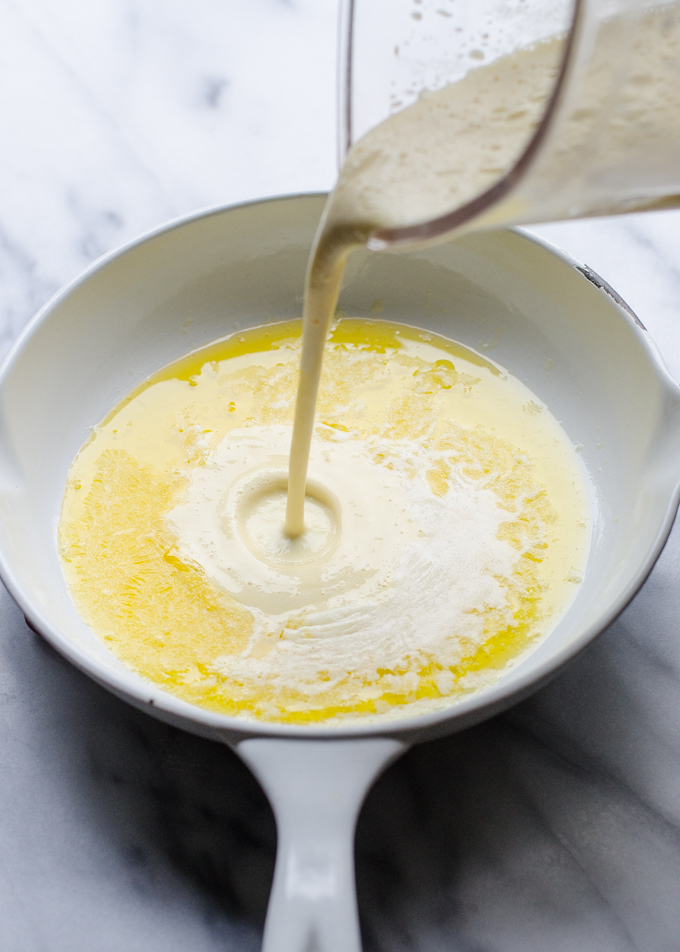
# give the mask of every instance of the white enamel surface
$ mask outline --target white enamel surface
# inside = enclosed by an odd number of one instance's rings
[[[132,386],[166,362],[217,337],[243,327],[296,316],[308,247],[323,199],[310,197],[279,200],[209,213],[164,230],[105,261],[61,295],[32,323],[8,360],[0,389],[5,464],[0,475],[4,518],[0,544],[6,581],[31,618],[70,659],[138,704],[153,701],[154,709],[202,732],[240,730],[289,734],[321,733],[325,730],[247,724],[188,706],[126,672],[79,619],[69,599],[59,567],[55,541],[60,502],[70,462],[92,426]],[[501,678],[498,685],[439,714],[395,722],[391,728],[438,732],[475,721],[547,676],[591,638],[627,602],[648,569],[669,526],[680,463],[677,394],[646,335],[622,308],[565,260],[522,235],[507,233],[487,233],[409,255],[358,253],[350,263],[341,304],[348,314],[369,314],[374,300],[382,300],[384,317],[418,324],[480,349],[494,344],[493,355],[547,403],[581,453],[594,485],[595,531],[586,577],[572,606],[548,639]],[[376,728],[362,724],[348,733],[369,733]]]
[[[501,677],[498,684],[442,712],[342,729],[292,727],[240,721],[195,708],[149,685],[123,668],[77,615],[66,590],[56,551],[56,530],[63,487],[72,459],[91,426],[134,384],[166,362],[231,330],[295,315],[307,252],[323,199],[302,196],[212,212],[167,228],[100,263],[42,311],[8,356],[0,380],[4,467],[0,477],[0,553],[5,583],[33,623],[70,660],[124,698],[192,731],[234,742],[239,734],[327,736],[321,757],[301,765],[297,774],[310,789],[310,804],[324,804],[323,784],[345,771],[333,735],[406,734],[420,739],[457,729],[484,718],[543,681],[602,629],[633,595],[653,563],[673,518],[680,460],[679,398],[645,333],[623,308],[566,260],[517,232],[486,233],[410,256],[360,254],[351,262],[341,303],[349,313],[370,315],[374,300],[382,300],[384,317],[414,323],[466,343],[497,342],[497,358],[546,402],[580,450],[593,483],[593,541],[583,583],[569,609],[546,640]],[[289,744],[300,750],[310,742],[269,741],[257,763],[279,822],[279,870],[314,840],[338,885],[334,894],[301,897],[286,891],[276,873],[265,952],[303,952],[311,934],[322,952],[359,949],[351,870],[351,828],[370,780],[348,791],[348,816],[331,809],[320,814],[319,829],[330,833],[313,832],[277,767]],[[355,740],[347,748],[371,742]]]
[[[359,810],[367,792],[379,773],[407,749],[401,742],[387,737],[356,741],[306,741],[251,739],[241,742],[237,748],[239,754],[252,769],[270,798],[276,819],[278,835],[277,862],[264,932],[263,952],[302,952],[312,946],[316,952],[360,952],[361,947],[354,879],[354,833]]]
[[[374,946],[381,949],[471,947],[516,952],[613,952],[674,950],[680,930],[680,797],[678,638],[680,538],[676,529],[648,582],[621,619],[542,691],[501,718],[415,749],[392,768],[369,798],[356,839],[362,919]],[[37,308],[96,257],[171,217],[213,204],[330,187],[335,173],[334,108],[335,3],[331,0],[241,0],[213,3],[24,0],[0,5],[3,60],[0,109],[5,147],[0,153],[0,346],[4,352]],[[4,848],[0,877],[0,946],[9,952],[169,952],[175,950],[255,952],[259,947],[274,839],[255,789],[229,752],[135,712],[74,670],[27,629],[16,603],[0,588],[0,831]],[[550,225],[536,230],[603,274],[649,327],[673,375],[680,378],[680,212]],[[194,875],[206,857],[216,872],[205,879]],[[480,337],[495,357],[493,336]]]

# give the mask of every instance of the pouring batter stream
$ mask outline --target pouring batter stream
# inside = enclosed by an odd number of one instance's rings
[[[481,162],[454,187],[433,164],[414,180],[408,158],[394,152],[395,141],[414,141],[414,124],[433,131],[443,108],[456,112],[472,91],[489,88],[479,69],[461,84],[425,98],[373,131],[350,153],[319,230],[308,273],[302,345],[299,324],[258,328],[209,347],[165,369],[137,389],[99,426],[72,465],[59,524],[62,562],[74,601],[84,618],[127,666],[191,702],[237,716],[297,722],[397,716],[440,707],[487,684],[555,625],[578,585],[587,547],[588,523],[584,476],[573,448],[543,403],[502,368],[459,345],[416,328],[360,319],[332,322],[347,254],[366,242],[374,228],[424,209],[433,188],[448,188],[453,202],[462,200],[511,161],[538,119],[556,67],[555,41],[486,68],[501,76],[520,65],[536,96],[521,122],[509,112],[481,145],[496,156],[493,169]],[[491,113],[500,101],[492,90],[477,108]]]

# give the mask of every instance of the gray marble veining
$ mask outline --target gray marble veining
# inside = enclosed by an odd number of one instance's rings
[[[357,832],[357,877],[366,949],[387,952],[677,952],[680,945],[680,531],[677,526],[650,579],[623,616],[552,684],[503,716],[470,731],[416,748],[388,771],[368,797]],[[175,215],[214,203],[328,188],[334,176],[334,0],[96,0],[0,0],[0,126],[7,144],[0,153],[0,349],[5,350],[36,308],[98,255]],[[163,726],[112,697],[63,661],[29,628],[4,589],[0,593],[0,945],[3,952],[76,952],[257,950],[276,848],[272,815],[256,783],[230,750]],[[680,212],[549,225],[534,229],[595,269],[623,295],[650,329],[672,373],[680,379]]]
[[[356,853],[359,894],[366,950],[473,950],[479,952],[675,951],[680,930],[680,717],[677,688],[680,653],[672,604],[680,570],[680,533],[675,533],[644,589],[620,619],[554,683],[503,716],[465,733],[416,747],[386,773],[369,796],[359,824]],[[255,782],[230,750],[165,726],[115,699],[68,665],[24,625],[20,612],[3,591],[1,600],[0,771],[0,948],[11,950],[257,949],[273,866],[275,834],[272,815]]]

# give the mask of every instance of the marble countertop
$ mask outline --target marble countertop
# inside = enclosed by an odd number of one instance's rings
[[[386,773],[371,793],[361,816],[356,846],[360,905],[366,952],[676,952],[680,947],[680,536],[677,527],[647,584],[621,618],[549,686],[510,712],[463,734],[416,747]],[[211,204],[331,187],[335,173],[334,102],[336,0],[0,0],[0,129],[0,346],[4,352],[29,317],[51,294],[100,254],[171,217]],[[162,725],[114,698],[71,667],[28,628],[5,590],[0,593],[0,946],[3,952],[209,952],[258,949],[276,845],[273,818],[256,782],[230,751]],[[535,230],[596,270],[620,292],[651,331],[672,373],[680,379],[680,212],[544,226]]]

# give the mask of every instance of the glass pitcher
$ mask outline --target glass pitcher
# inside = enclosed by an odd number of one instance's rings
[[[381,120],[456,82],[497,84],[494,95],[503,99],[500,114],[488,100],[479,119],[489,132],[484,150],[473,158],[485,173],[475,191],[455,201],[451,189],[434,190],[422,215],[373,232],[368,245],[376,249],[435,240],[459,231],[680,206],[680,1],[656,0],[342,0],[339,97],[340,158]],[[443,113],[436,144],[414,143],[426,159],[428,146],[444,152],[438,159],[453,180],[463,144],[461,118]],[[541,70],[531,72],[540,58]]]

